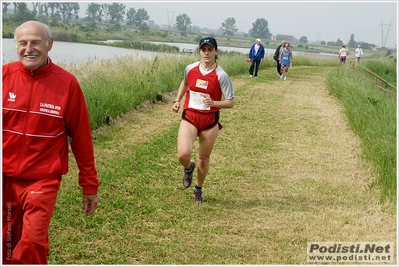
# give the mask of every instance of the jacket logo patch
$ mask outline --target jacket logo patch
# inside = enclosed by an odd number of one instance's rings
[[[40,102],[40,112],[42,112],[52,114],[59,115],[60,113],[61,107],[53,104],[47,103]]]
[[[15,102],[16,96],[13,92],[9,92],[9,97],[8,101],[13,102]]]

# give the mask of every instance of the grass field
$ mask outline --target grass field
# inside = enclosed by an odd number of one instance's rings
[[[247,74],[239,74],[239,69],[246,69],[248,65],[241,65],[227,72],[238,72],[232,78],[236,93],[236,106],[230,110],[222,110],[221,119],[224,128],[220,133],[211,158],[211,168],[203,189],[206,203],[194,206],[191,189],[185,190],[181,184],[182,169],[176,158],[176,139],[181,115],[173,113],[171,109],[174,92],[164,92],[159,103],[150,101],[96,129],[94,135],[96,162],[101,182],[98,211],[92,216],[86,217],[80,212],[81,194],[77,181],[76,165],[71,157],[71,172],[64,177],[50,230],[49,264],[306,264],[306,242],[324,241],[349,242],[396,242],[396,205],[389,201],[381,202],[381,186],[369,186],[377,180],[373,164],[365,159],[361,138],[354,131],[345,111],[346,106],[330,93],[326,80],[338,67],[297,65],[290,71],[287,81],[279,80],[272,62],[265,62],[258,79],[249,79]]]

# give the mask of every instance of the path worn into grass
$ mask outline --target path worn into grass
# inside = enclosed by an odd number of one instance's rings
[[[223,146],[229,143],[238,148],[238,157],[229,158],[226,163],[230,162],[231,166],[240,166],[238,173],[242,173],[242,177],[235,177],[235,186],[245,188],[240,194],[240,198],[250,201],[260,200],[265,204],[255,208],[247,214],[257,223],[252,227],[262,227],[277,237],[264,247],[281,256],[281,261],[267,263],[305,263],[305,252],[300,244],[311,241],[387,241],[394,242],[396,238],[396,217],[383,212],[384,208],[377,204],[379,196],[377,189],[370,190],[369,185],[374,178],[367,166],[360,159],[360,141],[349,128],[347,121],[337,100],[330,96],[324,84],[326,70],[312,70],[307,72],[305,67],[291,70],[287,81],[278,80],[278,76],[274,82],[262,81],[262,73],[258,79],[236,79],[235,84],[237,93],[236,106],[229,114],[224,113],[222,120],[228,120],[230,126],[239,126],[240,130],[230,135],[231,128],[226,130],[227,134],[221,134],[219,142]],[[297,251],[291,254],[292,259],[285,259],[283,250]],[[276,75],[265,72],[264,76]],[[281,243],[275,244],[278,239]]]
[[[106,251],[97,256],[100,263],[104,254],[120,253],[118,258],[122,264],[140,263],[153,264],[151,257],[163,251],[168,256],[156,258],[164,264],[306,264],[306,242],[396,242],[396,216],[393,209],[378,204],[379,194],[378,189],[369,187],[373,177],[369,167],[360,160],[360,142],[350,129],[338,101],[329,95],[324,83],[328,69],[297,67],[292,70],[287,81],[279,80],[274,70],[260,71],[258,79],[249,79],[247,75],[233,78],[236,93],[235,108],[222,111],[221,122],[224,127],[220,134],[211,159],[211,168],[204,187],[205,204],[199,206],[193,205],[191,193],[181,189],[181,168],[169,162],[176,162],[175,150],[160,155],[153,163],[166,166],[165,173],[157,173],[157,183],[146,185],[158,190],[151,201],[159,203],[161,212],[156,220],[143,218],[142,227],[151,224],[148,228],[132,228],[120,226],[117,233],[108,233],[110,240],[104,239],[101,248]],[[172,95],[168,102],[149,106],[124,116],[115,123],[108,145],[96,146],[97,164],[100,172],[107,167],[107,159],[114,157],[130,157],[129,149],[139,146],[156,135],[178,125],[181,116],[171,111]],[[126,247],[110,249],[119,242],[127,242],[130,252],[120,251]],[[162,220],[178,221],[177,225],[169,224],[167,229],[163,228]],[[156,244],[152,251],[150,246],[141,246],[140,240]],[[132,218],[121,214],[129,220],[138,220],[134,214]],[[114,239],[115,235],[124,237],[123,241]],[[113,196],[123,198],[124,191]],[[134,249],[139,251],[140,256],[134,256]],[[107,128],[99,131],[107,134]],[[110,198],[105,198],[103,206]],[[170,179],[171,173],[176,179]],[[99,217],[102,213],[100,204]]]

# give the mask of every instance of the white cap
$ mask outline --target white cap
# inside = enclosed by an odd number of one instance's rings
[[[256,38],[256,42],[260,42],[262,41],[258,38],[257,40]]]

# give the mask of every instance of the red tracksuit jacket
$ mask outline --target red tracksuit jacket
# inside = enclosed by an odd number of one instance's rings
[[[51,179],[60,177],[68,172],[68,137],[70,137],[70,144],[79,169],[79,184],[83,189],[83,194],[97,194],[99,183],[94,163],[94,156],[91,131],[87,107],[82,91],[75,76],[50,61],[45,67],[32,71],[26,68],[18,61],[3,66],[3,106],[3,176],[22,179]]]

